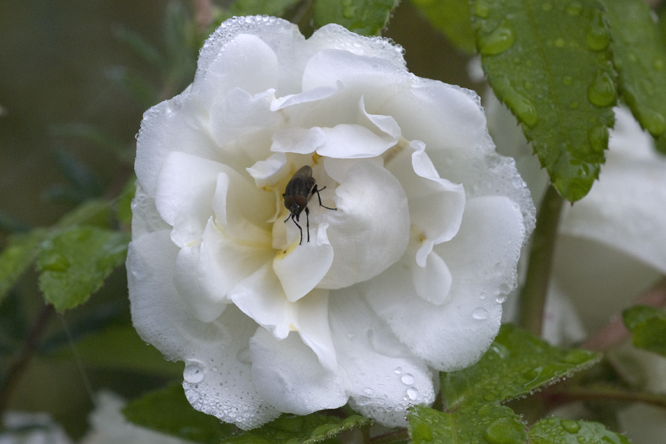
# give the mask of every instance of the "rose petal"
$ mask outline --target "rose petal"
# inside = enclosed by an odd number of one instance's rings
[[[427,257],[425,264],[421,266],[414,263],[410,263],[410,267],[412,274],[413,283],[417,294],[422,298],[427,301],[437,305],[441,305],[447,300],[452,284],[452,276],[447,265],[441,257],[432,251]]]
[[[298,301],[298,303],[291,305],[293,312],[294,319],[293,323],[296,329],[299,333],[302,341],[316,354],[322,367],[329,372],[337,372],[338,368],[336,352],[331,336],[331,329],[329,323],[329,290],[314,290]]]
[[[326,142],[326,132],[321,128],[316,127],[308,129],[297,127],[276,131],[273,135],[273,143],[270,151],[278,153],[287,153],[310,154]]]
[[[452,276],[452,284],[447,301],[442,305],[435,305],[417,296],[409,269],[398,263],[376,278],[363,285],[365,298],[376,313],[387,322],[396,336],[416,354],[438,370],[449,371],[460,369],[476,362],[492,341],[500,327],[501,309],[500,301],[515,285],[515,268],[520,252],[520,244],[524,234],[520,209],[507,198],[498,197],[475,198],[468,201],[459,233],[451,241],[438,245],[434,250],[447,264]]]
[[[331,327],[339,364],[349,377],[347,381],[348,391],[351,395],[351,406],[360,413],[373,418],[388,426],[405,426],[405,409],[411,405],[432,403],[435,397],[431,372],[421,359],[415,357],[406,346],[400,343],[383,321],[376,316],[364,301],[356,287],[331,292],[330,312]],[[381,386],[377,386],[377,381],[381,381]]]
[[[330,270],[320,283],[317,288],[337,289],[370,279],[383,271],[399,259],[405,251],[409,240],[409,215],[406,196],[399,182],[385,169],[370,161],[359,161],[349,169],[346,178],[336,189],[336,202],[338,211],[328,211],[325,215],[330,225],[327,234],[335,254]]]
[[[262,188],[267,185],[272,186],[284,177],[285,177],[288,171],[282,168],[286,165],[286,157],[284,153],[277,153],[273,154],[265,160],[258,161],[251,167],[245,169],[255,180],[256,188]]]
[[[249,342],[252,359],[252,379],[260,394],[280,411],[302,415],[308,414],[319,410],[337,408],[345,404],[348,398],[336,373],[327,372],[322,366],[316,354],[301,339],[298,334],[292,333],[285,339],[280,341],[263,329],[259,329]]]
[[[278,253],[273,261],[273,269],[281,283],[286,296],[289,302],[295,302],[307,294],[316,287],[329,270],[333,261],[334,253],[326,233],[329,224],[322,223],[310,229],[312,236],[312,242],[305,241],[300,245],[295,242],[283,253]]]

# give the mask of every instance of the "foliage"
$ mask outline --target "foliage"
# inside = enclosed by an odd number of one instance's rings
[[[623,312],[623,320],[625,325],[631,332],[633,336],[633,343],[636,347],[647,350],[660,355],[666,357],[666,314],[660,310],[652,307],[644,306],[635,306]]]

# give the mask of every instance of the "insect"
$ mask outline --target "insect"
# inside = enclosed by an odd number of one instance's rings
[[[337,210],[337,208],[331,208],[323,205],[319,193],[327,187],[318,189],[315,179],[312,176],[312,168],[306,165],[300,168],[293,176],[288,183],[283,195],[285,207],[289,210],[290,214],[284,221],[285,223],[290,219],[294,221],[300,232],[300,240],[299,245],[301,245],[303,237],[302,228],[299,224],[299,218],[304,209],[306,216],[307,240],[310,243],[309,224],[309,210],[307,206],[312,196],[316,193],[321,207],[331,210]]]

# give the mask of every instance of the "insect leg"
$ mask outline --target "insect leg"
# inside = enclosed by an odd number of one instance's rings
[[[331,208],[323,205],[321,199],[320,195],[320,191],[324,190],[326,187],[325,185],[322,189],[318,189],[316,183],[312,191],[312,192],[317,194],[319,203],[320,206],[330,210],[337,210],[337,208]]]
[[[307,242],[310,242],[309,223],[309,210],[306,206],[305,210],[306,216],[307,235]],[[302,231],[301,233],[301,243],[302,241]]]
[[[301,227],[297,221],[298,220],[298,216],[291,214],[290,217],[294,222],[297,227],[299,228],[300,234],[300,238],[299,245],[301,245],[303,236]],[[308,234],[309,236],[309,231]]]

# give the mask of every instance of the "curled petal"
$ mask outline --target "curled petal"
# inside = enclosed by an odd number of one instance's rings
[[[337,289],[370,279],[383,271],[399,259],[405,251],[409,238],[409,215],[406,197],[400,183],[387,171],[375,163],[368,161],[360,161],[349,169],[345,179],[336,190],[336,201],[338,212],[327,212],[329,227],[327,233],[335,254],[330,270],[320,283],[319,288]]]

